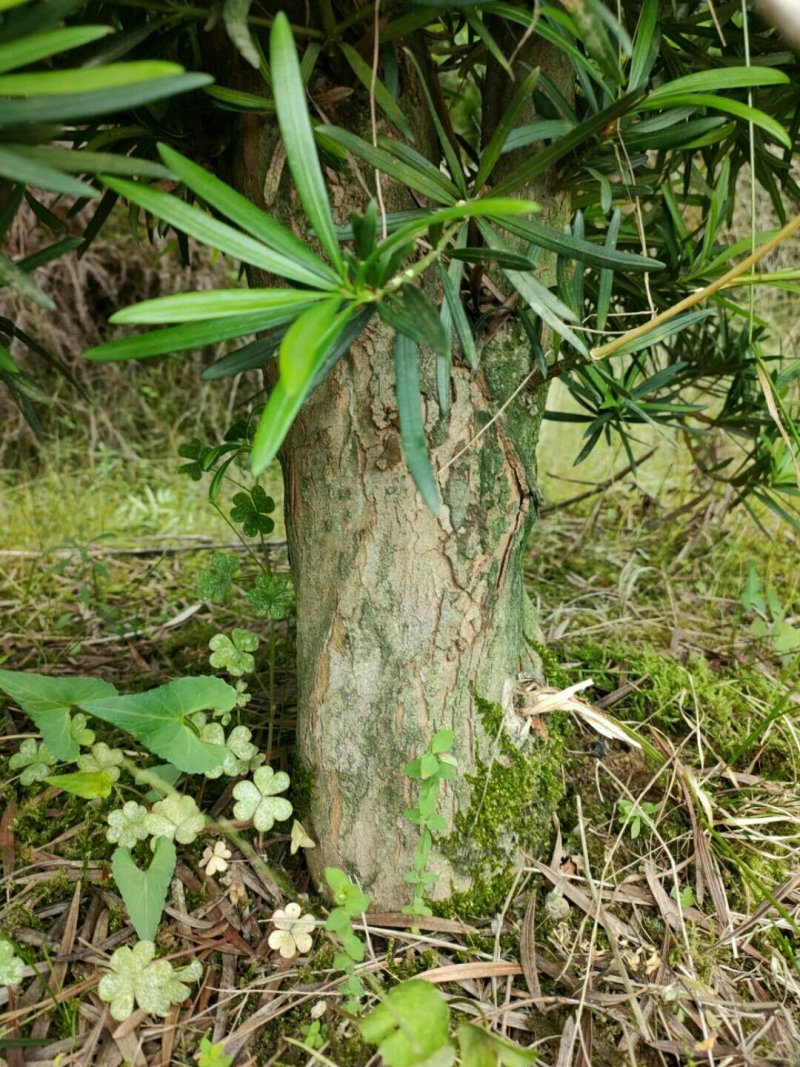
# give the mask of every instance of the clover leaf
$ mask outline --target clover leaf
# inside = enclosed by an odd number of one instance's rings
[[[179,473],[186,475],[195,481],[201,481],[206,471],[205,461],[207,454],[214,450],[202,444],[198,438],[194,438],[189,442],[185,442],[178,447],[178,455],[182,458],[189,460],[190,462],[180,465],[177,469]]]
[[[221,723],[214,722],[203,726],[200,731],[201,738],[225,747],[228,753],[222,763],[206,773],[206,777],[213,779],[219,778],[224,774],[230,777],[235,777],[256,769],[264,761],[264,757],[250,740],[252,734],[248,728],[240,725],[234,728],[226,739]]]
[[[44,744],[38,744],[32,737],[24,740],[20,746],[19,751],[10,757],[9,764],[10,769],[15,770],[21,769],[20,781],[23,786],[29,786],[46,778],[50,773],[51,767],[55,764],[55,759]]]
[[[78,757],[77,764],[80,770],[90,772],[104,771],[112,781],[118,781],[120,774],[120,766],[124,760],[123,752],[119,749],[111,748],[104,742],[100,742],[92,746],[90,754],[84,754]]]
[[[15,953],[14,946],[8,941],[0,939],[0,987],[4,986],[11,987],[17,985],[22,980],[25,963]]]
[[[275,502],[260,485],[256,485],[249,491],[242,491],[233,496],[233,507],[230,512],[231,519],[235,522],[241,524],[245,535],[249,537],[254,537],[260,534],[269,534],[274,528],[274,521],[268,516],[275,510]]]
[[[92,745],[95,740],[95,732],[87,727],[88,717],[80,712],[71,717],[69,729],[71,736],[77,745],[86,747]]]
[[[425,981],[412,978],[388,991],[376,1008],[360,1021],[359,1026],[362,1038],[369,1043],[377,1045],[385,1067],[414,1067],[443,1050],[452,1047],[449,1035],[449,1007],[436,988]],[[453,1063],[454,1054],[448,1058],[434,1061]]]
[[[214,635],[208,643],[212,653],[209,658],[209,662],[212,667],[226,670],[229,675],[238,678],[245,674],[252,673],[255,668],[255,659],[251,654],[258,646],[259,640],[257,635],[244,629],[234,628],[230,637],[221,633]]]
[[[151,811],[146,817],[144,824],[149,834],[156,838],[165,837],[182,844],[191,844],[203,830],[205,823],[205,818],[192,797],[173,794],[155,803]]]
[[[155,944],[151,941],[139,941],[132,949],[123,946],[114,953],[110,961],[110,970],[100,981],[98,991],[100,998],[110,1004],[110,1014],[116,1021],[125,1021],[137,1007],[149,1015],[164,1017],[168,1015],[173,1004],[181,1003],[190,994],[190,987],[185,983],[198,981],[202,974],[202,964],[196,960],[184,968],[175,968],[166,960],[155,960]]]
[[[106,837],[109,842],[117,844],[122,847],[132,849],[140,841],[144,840],[149,834],[145,821],[148,813],[146,808],[134,801],[127,801],[122,808],[111,811],[107,816],[108,828],[106,832]]]
[[[290,783],[288,775],[283,771],[275,772],[269,765],[257,769],[253,776],[253,780],[240,782],[234,786],[233,795],[237,802],[233,809],[234,817],[245,821],[252,820],[254,827],[260,832],[268,832],[276,821],[284,821],[291,816],[293,809],[290,801],[275,795],[287,789]]]
[[[284,573],[262,573],[256,580],[253,588],[246,594],[246,598],[256,616],[261,617],[267,616],[277,621],[284,619],[290,612],[294,602],[294,593],[290,576]]]
[[[196,576],[196,591],[199,599],[218,603],[222,601],[232,585],[233,579],[239,568],[239,560],[231,554],[216,552],[210,558],[209,569],[200,570]]]

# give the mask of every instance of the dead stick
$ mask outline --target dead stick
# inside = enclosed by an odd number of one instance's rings
[[[591,350],[590,355],[595,360],[606,358],[633,341],[645,335],[657,326],[669,321],[682,312],[702,302],[728,286],[732,281],[738,278],[786,240],[800,231],[800,216],[797,216],[768,241],[739,264],[714,282],[702,289],[696,291],[681,301],[662,312],[648,322],[628,332],[608,343]]]

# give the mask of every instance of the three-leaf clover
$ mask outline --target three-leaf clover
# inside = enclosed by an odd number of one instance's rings
[[[69,729],[71,736],[78,745],[86,747],[92,745],[95,740],[95,732],[87,727],[88,717],[80,712],[71,717]]]
[[[106,832],[107,840],[124,848],[133,849],[138,842],[149,836],[149,831],[146,825],[146,820],[148,813],[146,808],[134,801],[127,801],[122,808],[111,811],[107,816],[108,828]]]
[[[202,727],[200,734],[201,738],[227,748],[227,754],[222,763],[206,773],[206,777],[213,779],[219,778],[224,774],[230,777],[235,777],[256,769],[264,761],[264,757],[250,740],[252,732],[246,727],[241,725],[234,727],[226,739],[221,723],[213,722]]]
[[[28,786],[45,779],[51,772],[55,759],[44,744],[38,744],[33,738],[27,738],[22,743],[17,753],[10,757],[9,766],[12,770],[21,770],[20,781],[23,786]]]
[[[167,1017],[172,1005],[180,1003],[190,994],[190,987],[184,983],[197,981],[202,975],[202,964],[196,960],[184,968],[175,968],[166,960],[155,960],[155,944],[151,941],[140,941],[131,949],[124,946],[115,951],[110,961],[110,972],[104,975],[99,984],[98,991],[101,999],[110,1003],[110,1014],[116,1021],[123,1021],[129,1017],[137,1006],[149,1015]]]
[[[285,909],[276,909],[271,920],[276,929],[269,935],[268,944],[274,950],[278,950],[283,959],[291,959],[296,955],[308,952],[312,945],[312,933],[315,927],[315,917],[309,913],[303,915],[301,907],[297,902],[288,903]]]
[[[206,471],[205,460],[208,453],[213,450],[202,444],[198,438],[194,438],[189,442],[185,442],[178,447],[178,456],[190,461],[177,467],[178,472],[186,475],[195,481],[201,481]]]
[[[252,781],[241,781],[234,786],[233,795],[237,802],[233,809],[234,817],[245,821],[252,820],[254,827],[260,832],[268,832],[276,821],[283,821],[291,816],[293,810],[290,801],[276,795],[286,790],[290,783],[289,776],[283,771],[275,772],[269,765],[256,769]]]
[[[260,534],[269,534],[274,528],[274,521],[269,517],[275,508],[275,502],[260,485],[256,485],[249,491],[242,491],[233,496],[233,507],[230,512],[231,519],[235,522],[241,524],[245,535],[249,537],[254,537]]]
[[[233,1062],[233,1057],[225,1054],[221,1043],[213,1043],[206,1037],[202,1037],[200,1043],[198,1055],[196,1057],[197,1067],[229,1067]]]
[[[215,602],[221,602],[232,585],[233,579],[239,568],[239,560],[231,554],[214,552],[209,562],[209,569],[200,570],[196,576],[196,590],[200,600]]]
[[[252,673],[255,668],[255,660],[251,653],[258,647],[259,640],[257,635],[244,629],[234,628],[230,637],[221,633],[214,635],[209,642],[211,653],[209,660],[210,665],[216,669],[224,669],[230,676],[238,678],[245,674]]]
[[[15,953],[14,946],[8,941],[0,939],[0,987],[5,986],[11,987],[16,985],[22,980],[25,964]]]
[[[260,617],[267,616],[277,621],[286,617],[291,610],[294,600],[294,593],[290,576],[284,573],[276,573],[272,574],[264,572],[257,578],[253,588],[246,594],[246,598],[256,616]]]
[[[173,794],[155,803],[145,820],[146,830],[154,837],[166,837],[181,844],[191,844],[203,830],[205,823],[205,818],[192,797]]]
[[[78,767],[83,771],[92,772],[104,771],[112,781],[117,781],[120,775],[120,766],[125,758],[121,749],[111,748],[104,742],[99,742],[92,746],[90,753],[79,756],[77,762]]]

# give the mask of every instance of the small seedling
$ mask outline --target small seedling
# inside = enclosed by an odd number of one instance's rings
[[[426,870],[433,842],[433,834],[445,831],[448,826],[443,816],[436,811],[440,782],[454,777],[458,761],[449,753],[453,743],[453,731],[441,729],[432,739],[429,749],[420,757],[408,763],[404,771],[407,776],[421,781],[416,807],[405,812],[407,818],[420,827],[420,834],[415,851],[413,870],[405,874],[405,879],[413,888],[413,901],[402,909],[404,914],[411,915],[415,920],[420,916],[432,916],[432,910],[425,902],[426,893],[437,880],[435,873]],[[414,925],[414,933],[419,931]]]

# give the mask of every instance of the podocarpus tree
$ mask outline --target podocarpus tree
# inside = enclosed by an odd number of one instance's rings
[[[250,289],[166,297],[118,313],[116,322],[165,327],[110,341],[87,354],[98,361],[164,355],[235,337],[258,336],[208,370],[210,378],[263,368],[269,398],[254,414],[250,461],[256,475],[277,455],[283,467],[289,549],[297,596],[298,769],[307,780],[316,870],[332,863],[356,875],[380,908],[404,903],[416,829],[403,815],[412,797],[401,767],[440,729],[452,728],[460,771],[441,796],[451,833],[434,848],[438,895],[466,888],[476,879],[499,890],[520,846],[535,849],[545,833],[558,780],[556,742],[525,738],[518,697],[520,675],[539,671],[536,619],[523,587],[523,553],[538,511],[536,448],[548,381],[561,375],[577,402],[586,430],[583,454],[618,433],[633,458],[631,426],[673,427],[686,434],[706,478],[735,487],[735,502],[795,521],[797,436],[791,410],[796,363],[781,359],[750,299],[758,283],[797,287],[797,270],[764,277],[757,258],[776,236],[757,232],[736,243],[726,237],[746,166],[785,220],[799,192],[790,168],[800,120],[797,59],[741,6],[648,0],[618,8],[587,0],[546,7],[494,2],[251,4],[228,0],[220,7],[225,28],[204,26],[205,10],[129,0],[123,4],[71,5],[70,21],[96,11],[151,50],[162,47],[214,75],[205,117],[195,101],[187,128],[147,113],[122,146],[144,157],[157,148],[167,177],[157,185],[105,175],[107,193],[246,264]]]

